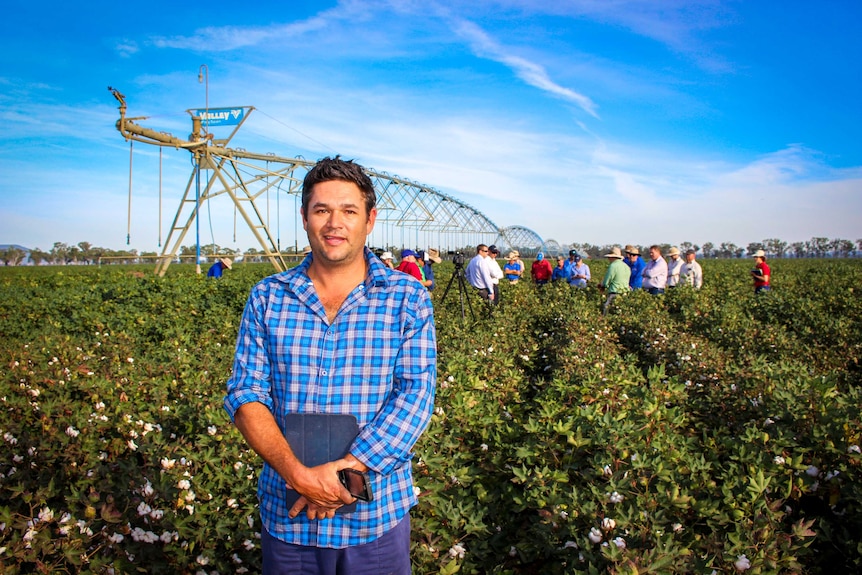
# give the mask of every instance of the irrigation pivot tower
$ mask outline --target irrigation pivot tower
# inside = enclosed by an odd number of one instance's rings
[[[282,178],[270,179],[268,173],[261,172],[255,161],[278,162],[294,165],[305,162],[294,158],[283,158],[231,149],[226,146],[254,109],[250,106],[223,109],[189,110],[192,115],[192,132],[187,140],[141,126],[135,122],[147,118],[127,118],[125,97],[117,89],[109,88],[119,103],[120,118],[115,125],[125,139],[166,147],[187,149],[193,155],[194,167],[156,266],[156,273],[162,277],[180,249],[183,242],[198,214],[200,206],[203,202],[220,195],[227,194],[263,249],[263,253],[279,272],[286,269],[286,264],[255,201],[260,195],[276,185],[282,185]],[[203,125],[225,121],[234,121],[235,128],[226,139],[216,139]],[[208,178],[204,188],[200,189],[200,170],[212,170],[212,177]],[[291,192],[302,182],[291,181]]]
[[[268,210],[262,211],[256,202],[273,191],[277,199],[283,192],[298,199],[305,175],[317,163],[300,157],[285,157],[229,148],[228,144],[255,108],[251,106],[186,110],[192,116],[192,132],[186,140],[138,124],[144,118],[126,118],[126,99],[117,89],[109,88],[119,104],[120,117],[115,126],[126,140],[143,142],[164,148],[185,149],[193,155],[193,169],[156,266],[156,274],[163,276],[180,251],[184,239],[198,219],[201,205],[215,197],[227,195],[262,248],[262,253],[279,272],[288,267],[281,252],[279,233],[274,234],[268,223]],[[377,194],[378,219],[369,241],[381,247],[436,247],[441,250],[462,249],[482,243],[495,243],[504,251],[509,248],[519,249],[526,255],[543,249],[545,243],[535,232],[520,226],[500,228],[479,210],[452,196],[411,180],[365,167]],[[215,138],[209,130],[210,126],[234,126],[227,138]],[[202,186],[201,170],[209,174]]]

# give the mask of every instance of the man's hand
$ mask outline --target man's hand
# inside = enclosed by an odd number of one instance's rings
[[[356,500],[341,483],[338,478],[338,471],[349,468],[365,471],[369,469],[352,455],[349,454],[342,459],[311,468],[304,467],[295,471],[291,478],[287,480],[288,486],[296,490],[301,496],[289,511],[288,516],[294,519],[304,508],[307,516],[310,520],[330,518],[334,517],[336,510],[343,505],[352,503]]]

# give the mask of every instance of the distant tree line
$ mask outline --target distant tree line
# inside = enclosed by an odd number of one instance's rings
[[[21,265],[25,263],[35,265],[95,265],[140,263],[155,260],[160,254],[154,251],[114,250],[95,246],[88,242],[80,242],[74,246],[61,242],[55,242],[50,251],[43,251],[37,247],[28,251],[14,246],[0,248],[0,261],[7,266]],[[244,251],[221,247],[215,243],[200,246],[202,259],[225,256],[234,257],[243,256],[246,261],[265,261],[264,251],[253,248]],[[197,249],[195,245],[181,247],[177,256],[178,261],[186,263],[194,263]],[[284,254],[288,255],[297,253],[291,246]]]
[[[751,242],[745,247],[738,246],[732,242],[723,242],[716,246],[713,242],[706,242],[700,245],[685,241],[676,245],[682,252],[693,249],[705,258],[739,258],[752,255],[759,250],[763,250],[771,258],[849,257],[862,254],[862,238],[855,241],[843,239],[831,239],[824,237],[814,237],[809,240],[790,243],[777,238],[764,239],[760,242]],[[597,246],[589,244],[575,244],[570,247],[592,257],[600,257],[608,252],[613,246]],[[658,244],[666,255],[672,244]],[[646,253],[649,246],[637,246],[642,253]]]
[[[700,245],[685,241],[676,245],[682,252],[693,249],[705,258],[739,258],[752,255],[758,250],[764,250],[769,258],[854,257],[862,254],[862,238],[855,241],[837,238],[813,237],[809,240],[790,243],[776,238],[765,239],[760,242],[751,242],[745,247],[738,246],[732,242],[723,242],[716,246],[713,242],[706,242]],[[28,252],[14,246],[0,248],[0,261],[7,266],[21,265],[22,263],[64,265],[84,265],[121,263],[125,264],[152,261],[160,255],[156,252],[138,252],[134,250],[115,250],[94,246],[86,241],[72,245],[56,241],[49,252],[35,247]],[[248,262],[263,262],[266,258],[263,250],[251,248],[244,251],[222,247],[214,243],[200,246],[202,259],[220,256],[241,257]],[[573,248],[583,255],[600,258],[616,245],[596,245],[588,243],[573,243],[566,246],[560,246],[561,254]],[[181,262],[194,263],[197,246],[181,246],[177,259]],[[523,256],[530,257],[536,246],[529,247],[507,246],[521,251]],[[281,252],[288,256],[303,253],[292,246]],[[672,244],[659,244],[665,255]],[[475,246],[465,246],[464,253],[471,254]],[[395,253],[401,248],[391,246],[386,248]],[[637,246],[645,254],[649,246]]]

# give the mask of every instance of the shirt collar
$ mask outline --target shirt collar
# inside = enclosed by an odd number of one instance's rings
[[[368,247],[364,247],[364,253],[365,259],[368,265],[368,269],[364,283],[366,289],[370,287],[386,287],[389,283],[387,272],[390,270]],[[276,275],[279,280],[289,285],[291,289],[295,291],[303,286],[311,283],[308,273],[308,269],[313,259],[313,254],[309,252],[298,266]]]

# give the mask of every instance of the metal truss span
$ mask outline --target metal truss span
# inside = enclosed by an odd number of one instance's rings
[[[234,221],[243,220],[263,250],[259,255],[266,257],[279,271],[287,268],[284,255],[301,253],[296,224],[294,232],[294,245],[282,251],[279,221],[272,227],[270,215],[271,196],[276,200],[284,194],[294,200],[293,216],[297,219],[298,202],[305,174],[317,163],[300,157],[287,157],[250,152],[227,145],[254,108],[250,106],[237,108],[238,122],[228,137],[217,139],[208,131],[207,123],[216,111],[209,109],[203,117],[200,110],[191,110],[193,130],[187,141],[143,126],[136,122],[144,118],[127,118],[125,97],[115,89],[109,88],[120,104],[120,119],[115,127],[127,140],[187,151],[193,156],[193,167],[158,263],[156,273],[162,276],[181,250],[183,241],[192,229],[201,207],[220,197],[229,199],[234,211]],[[371,247],[396,251],[406,247],[423,249],[433,247],[443,251],[463,250],[467,253],[478,244],[483,243],[518,248],[528,257],[543,247],[542,239],[533,231],[519,226],[501,229],[479,210],[452,196],[408,179],[365,167],[377,193],[378,220],[367,242]]]
[[[542,252],[548,255],[558,255],[561,251],[559,244],[554,240],[543,240],[537,233],[530,229],[525,227],[516,225],[501,229],[495,243],[500,247],[501,253],[504,257],[507,251],[512,250],[517,250],[522,257],[533,258],[537,253]]]

